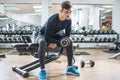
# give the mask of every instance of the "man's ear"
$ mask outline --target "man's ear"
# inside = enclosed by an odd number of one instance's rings
[[[60,8],[59,12],[61,13],[62,11]]]

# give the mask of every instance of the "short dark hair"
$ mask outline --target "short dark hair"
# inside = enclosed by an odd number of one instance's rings
[[[69,9],[73,6],[72,5],[70,1],[65,1],[61,3],[61,6],[62,10],[65,9]]]

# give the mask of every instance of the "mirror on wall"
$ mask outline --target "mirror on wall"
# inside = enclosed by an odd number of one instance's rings
[[[18,21],[8,17],[5,15],[1,13],[0,14],[0,30],[4,31],[8,30],[7,31],[22,30],[32,30],[34,25],[29,23]]]
[[[103,5],[100,10],[100,29],[103,30],[111,30],[112,28],[112,5]]]
[[[97,30],[101,29],[102,30],[111,30],[112,28],[112,5],[75,5],[73,6],[72,17],[71,15],[72,19],[72,26],[74,26],[74,29],[77,30],[79,30],[83,28],[81,27],[86,27],[87,30],[97,29]]]
[[[79,30],[77,29],[81,30],[83,28],[81,27],[86,27],[86,30],[101,29],[103,30],[108,29],[112,29],[112,8],[111,6],[113,5],[87,5],[73,4],[71,19],[72,17],[72,25],[74,30]],[[18,26],[23,25],[21,26],[26,25],[32,25],[34,24],[30,24],[33,23],[38,23],[39,26],[41,22],[41,15],[42,9],[41,4],[3,4],[3,5],[5,8],[7,12],[18,14],[24,15],[25,18],[22,18],[22,20],[25,20],[23,21],[13,20],[13,19],[6,17],[8,16],[2,15],[7,18],[5,19],[7,20],[0,20],[1,24],[1,26],[6,26],[3,24],[8,22],[9,25],[9,22],[15,24],[20,25]],[[57,13],[60,6],[60,4],[51,4],[48,9],[49,9],[49,16],[55,13]],[[15,16],[19,18],[18,19],[22,17]],[[30,22],[32,22],[30,23],[29,24],[28,21]],[[23,22],[25,21],[26,21],[27,22]],[[25,17],[26,15],[27,17]]]

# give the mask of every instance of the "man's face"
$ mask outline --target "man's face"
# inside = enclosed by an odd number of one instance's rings
[[[61,10],[61,12],[62,16],[66,19],[69,19],[72,11],[70,10],[72,9],[65,9]]]

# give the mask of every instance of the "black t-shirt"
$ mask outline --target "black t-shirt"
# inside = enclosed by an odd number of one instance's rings
[[[59,20],[59,14],[55,14],[51,16],[43,26],[40,31],[41,31],[41,35],[42,33],[45,37],[45,39],[47,42],[54,43],[58,43],[60,42],[52,37],[53,36],[62,30],[66,29],[65,30],[65,35],[63,36],[68,36],[69,38],[71,31],[71,19],[62,21]]]

